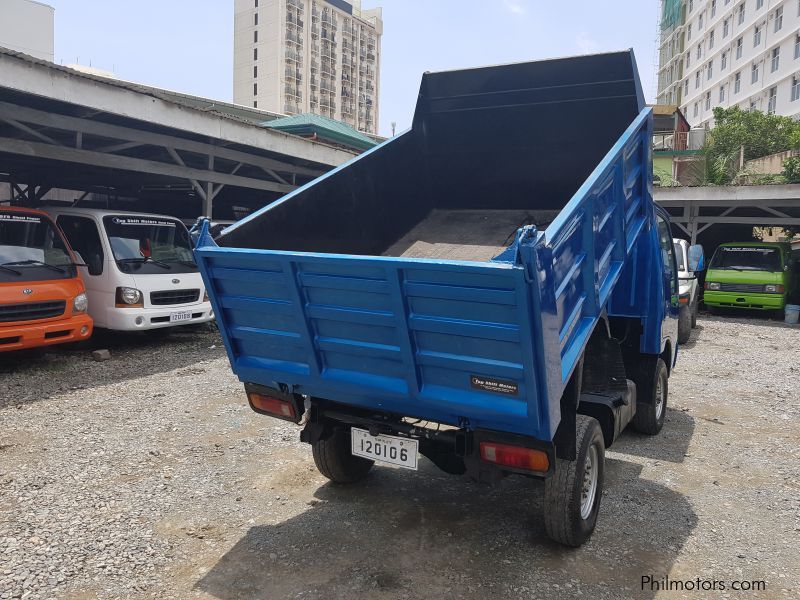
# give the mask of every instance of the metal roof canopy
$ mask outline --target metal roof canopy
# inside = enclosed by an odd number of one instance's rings
[[[11,183],[14,202],[30,204],[38,202],[50,188],[61,188],[136,196],[145,189],[193,193],[202,200],[203,214],[211,216],[214,199],[225,189],[231,196],[256,199],[262,206],[352,158],[354,153],[257,125],[278,115],[80,72],[0,48],[0,180]]]
[[[658,188],[654,189],[654,199],[671,213],[673,222],[689,237],[692,244],[697,243],[697,237],[715,224],[744,225],[771,227],[800,226],[800,185],[796,184],[780,185],[726,186]]]

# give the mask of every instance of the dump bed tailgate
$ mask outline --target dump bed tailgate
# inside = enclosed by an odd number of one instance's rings
[[[389,258],[307,254],[277,251],[220,249],[208,237],[196,251],[235,373],[243,381],[273,386],[277,383],[295,384],[298,393],[459,425],[517,432],[550,440],[551,435],[545,395],[538,393],[539,379],[532,339],[537,328],[536,291],[526,280],[524,268],[504,263],[439,262]]]

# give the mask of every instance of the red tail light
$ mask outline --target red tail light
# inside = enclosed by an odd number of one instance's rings
[[[248,397],[253,408],[259,411],[265,412],[280,418],[288,420],[296,421],[297,417],[294,406],[289,402],[276,398],[256,393],[249,393]]]
[[[485,461],[496,464],[510,467],[520,469],[539,472],[546,472],[549,468],[549,459],[547,454],[543,451],[534,449],[491,442],[480,442],[480,449],[481,458]]]

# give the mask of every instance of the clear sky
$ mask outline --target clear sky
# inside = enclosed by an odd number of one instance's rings
[[[384,23],[381,70],[380,133],[388,135],[394,120],[398,133],[409,126],[422,72],[631,48],[635,51],[646,97],[651,101],[655,95],[656,45],[658,30],[658,0],[364,0],[363,7],[383,6]],[[55,61],[65,64],[78,62],[114,72],[120,78],[227,101],[232,99],[233,0],[44,0],[55,8]]]

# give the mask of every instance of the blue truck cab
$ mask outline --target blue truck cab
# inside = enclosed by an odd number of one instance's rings
[[[376,461],[415,470],[422,455],[447,472],[493,483],[511,472],[545,480],[544,520],[549,537],[568,546],[580,546],[594,531],[602,492],[605,451],[629,424],[647,434],[657,434],[664,424],[669,376],[677,354],[678,279],[669,216],[652,202],[651,110],[645,106],[633,53],[623,52],[424,74],[412,128],[236,223],[213,239],[203,225],[195,252],[231,363],[255,411],[300,424],[320,472],[336,483],[361,480]]]

